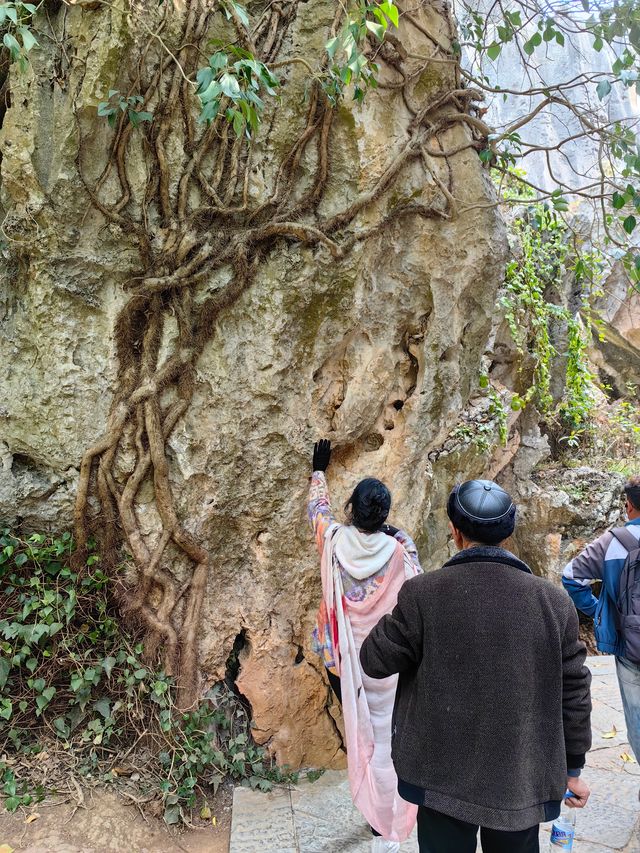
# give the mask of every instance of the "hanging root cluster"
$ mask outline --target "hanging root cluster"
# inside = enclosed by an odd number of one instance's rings
[[[337,259],[400,217],[453,218],[458,211],[450,159],[464,149],[485,147],[489,129],[473,114],[479,93],[462,87],[453,53],[421,23],[421,9],[401,13],[401,28],[424,41],[426,57],[409,55],[397,36],[366,48],[380,67],[380,87],[407,118],[406,141],[377,180],[344,209],[325,219],[317,212],[332,176],[332,131],[336,114],[321,85],[322,58],[318,78],[309,80],[305,117],[264,198],[255,201],[249,193],[253,145],[243,136],[236,136],[222,113],[207,126],[198,123],[193,81],[220,13],[208,0],[188,0],[180,6],[165,1],[154,24],[138,29],[150,35],[130,58],[129,92],[143,94],[143,110],[153,111],[153,122],[135,129],[124,113],[115,129],[102,174],[90,180],[83,145],[79,147],[78,167],[92,204],[111,226],[118,226],[139,247],[140,271],[127,285],[130,296],[117,319],[115,331],[118,365],[116,390],[104,434],[87,450],[82,461],[75,513],[78,566],[83,564],[90,535],[98,535],[106,567],[116,561],[123,545],[135,564],[136,580],[124,599],[124,612],[145,626],[147,652],[161,651],[166,672],[176,677],[180,705],[186,709],[198,699],[198,628],[213,557],[178,517],[169,475],[167,440],[189,406],[194,390],[196,365],[221,316],[249,288],[262,262],[280,241],[298,242],[329,252]],[[270,3],[250,31],[234,20],[239,44],[269,66],[291,70],[297,58],[282,55],[293,23],[308,5],[297,0]],[[141,486],[151,483],[161,527],[153,539],[142,532],[137,505]],[[448,69],[446,87],[418,103],[416,81],[438,56]],[[384,196],[410,165],[421,178],[405,202],[384,206]],[[148,178],[143,195],[133,187],[130,152],[143,152]],[[454,149],[446,150],[441,135],[462,121],[469,129]],[[366,211],[377,223],[358,228],[359,215]],[[261,133],[269,127],[268,112],[280,109],[275,102],[267,107]],[[177,336],[165,335],[167,323],[177,324]],[[315,172],[309,182],[308,163],[313,160]],[[334,33],[340,25],[340,9],[333,23]],[[212,280],[227,282],[209,291]],[[288,97],[285,78],[282,98]]]

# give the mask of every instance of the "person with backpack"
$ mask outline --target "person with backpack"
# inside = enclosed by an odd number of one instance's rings
[[[515,527],[516,508],[510,496],[493,481],[475,480],[454,487],[446,507],[457,552],[443,567],[407,581],[399,591],[397,607],[380,621],[363,643],[359,659],[367,676],[382,679],[400,673],[392,727],[392,754],[402,797],[418,806],[418,840],[420,853],[474,853],[479,828],[483,853],[539,853],[539,823],[556,819],[568,789],[567,805],[582,808],[589,798],[589,787],[580,775],[591,740],[590,673],[585,665],[586,647],[579,639],[577,612],[563,591],[547,580],[533,575],[529,567],[504,547]]]
[[[624,526],[612,529],[590,544],[564,568],[562,582],[577,608],[585,614],[594,618],[596,643],[599,651],[616,656],[616,667],[621,692],[629,742],[637,760],[640,761],[640,474],[630,478],[624,486],[625,505],[628,521]],[[599,597],[595,596],[590,587],[596,581],[602,581],[602,587]]]
[[[372,853],[396,853],[415,825],[417,808],[402,799],[397,790],[398,782],[391,759],[391,721],[397,676],[380,681],[368,678],[361,670],[358,656],[362,641],[383,614],[391,611],[406,580],[422,572],[415,545],[407,533],[386,523],[391,503],[391,496],[387,487],[377,479],[367,478],[357,484],[345,507],[347,524],[339,524],[332,511],[325,473],[331,459],[331,443],[322,439],[314,446],[313,466],[308,505],[308,514],[321,560],[322,600],[312,641],[313,648],[322,657],[330,685],[342,707],[344,723],[349,783],[354,803],[371,826],[373,837],[371,845]]]

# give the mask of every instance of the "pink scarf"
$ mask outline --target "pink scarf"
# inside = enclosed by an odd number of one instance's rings
[[[360,602],[349,601],[344,594],[340,571],[333,568],[334,536],[340,525],[332,525],[326,533],[321,565],[323,598],[332,632],[336,667],[341,680],[342,702],[345,729],[350,789],[354,803],[366,819],[386,840],[402,842],[409,836],[416,822],[417,806],[405,802],[397,792],[397,777],[391,759],[391,735],[392,715],[398,678],[394,676],[384,679],[371,679],[362,672],[359,661],[360,648],[365,638],[383,615],[391,612],[397,601],[398,593],[410,571],[405,566],[403,546],[398,542],[379,589]],[[418,572],[411,568],[412,576]]]

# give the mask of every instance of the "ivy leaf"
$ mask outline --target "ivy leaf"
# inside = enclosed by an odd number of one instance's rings
[[[245,120],[241,112],[235,111],[232,124],[236,136],[241,136],[244,130],[245,124]]]
[[[615,210],[619,210],[625,206],[626,202],[625,196],[617,191],[613,193],[612,200],[612,204]]]
[[[333,61],[336,52],[339,46],[339,37],[335,37],[325,44],[325,49],[331,60]]]
[[[212,80],[206,88],[199,95],[202,102],[206,103],[212,100],[217,100],[222,92],[222,87],[216,80]]]
[[[10,662],[5,658],[0,658],[0,690],[4,688],[7,682],[9,673],[11,668]]]
[[[383,41],[384,37],[385,29],[381,24],[373,22],[374,21],[367,20],[366,23],[367,28],[370,30],[379,41]]]
[[[491,60],[496,60],[501,52],[502,46],[495,42],[489,46],[487,50],[487,54]]]
[[[555,34],[555,39],[557,44],[562,47],[565,45],[565,38],[562,32],[558,30]]]
[[[57,690],[51,686],[43,690],[41,694],[36,697],[36,704],[39,711],[41,712],[51,701]]]
[[[235,3],[234,0],[225,0],[224,9],[228,19],[231,20],[231,15],[228,7],[231,7],[241,22],[243,27],[248,28],[249,26],[249,17],[245,8],[238,3]]]
[[[53,722],[54,729],[59,736],[65,739],[69,737],[70,733],[70,729],[66,721],[62,718],[56,718]]]
[[[636,218],[632,215],[627,216],[622,223],[624,229],[627,234],[631,234],[634,230],[636,226],[637,222]]]
[[[210,57],[209,64],[211,69],[218,71],[227,66],[228,62],[228,56],[226,53],[218,51]]]
[[[105,720],[110,716],[111,708],[108,698],[104,697],[94,702],[94,710],[98,712]]]
[[[180,819],[180,806],[177,804],[167,805],[164,812],[164,818],[165,822],[169,825],[173,825],[178,823]]]
[[[18,29],[23,43],[24,51],[29,52],[33,47],[39,45],[36,39],[32,33],[28,28],[23,26]]]
[[[241,93],[240,87],[236,78],[228,73],[224,73],[221,77],[219,82],[223,93],[232,100],[236,100],[240,97]]]
[[[110,676],[114,666],[116,663],[116,658],[111,656],[105,658],[102,662],[102,666],[108,678]]]
[[[611,92],[611,83],[606,79],[599,82],[596,88],[596,91],[599,99],[602,100]]]
[[[213,120],[217,115],[219,110],[220,104],[220,100],[210,100],[204,107],[199,117],[199,122],[209,122]]]
[[[391,2],[384,2],[379,4],[380,9],[389,19],[397,29],[399,25],[399,12],[397,7]]]

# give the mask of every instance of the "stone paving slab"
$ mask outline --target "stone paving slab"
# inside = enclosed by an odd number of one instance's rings
[[[369,853],[371,841],[370,831],[351,801],[346,773],[330,770],[314,783],[303,782],[293,789],[279,789],[267,795],[241,788],[235,790],[230,853]],[[625,737],[625,728],[613,657],[595,657],[587,660],[593,674],[593,745],[585,775],[593,791],[588,808],[577,813],[577,835],[573,853],[640,853],[640,805],[638,798],[640,783],[640,766],[636,763],[625,763],[620,756],[631,751]],[[415,834],[401,846],[402,853],[419,853]],[[540,828],[541,852],[549,849],[549,824]],[[617,732],[616,738],[602,738],[615,725]]]
[[[300,849],[298,845],[295,833],[291,803],[291,794],[288,788],[278,788],[266,795],[240,787],[234,790],[230,849],[230,853],[277,853],[299,853]]]

